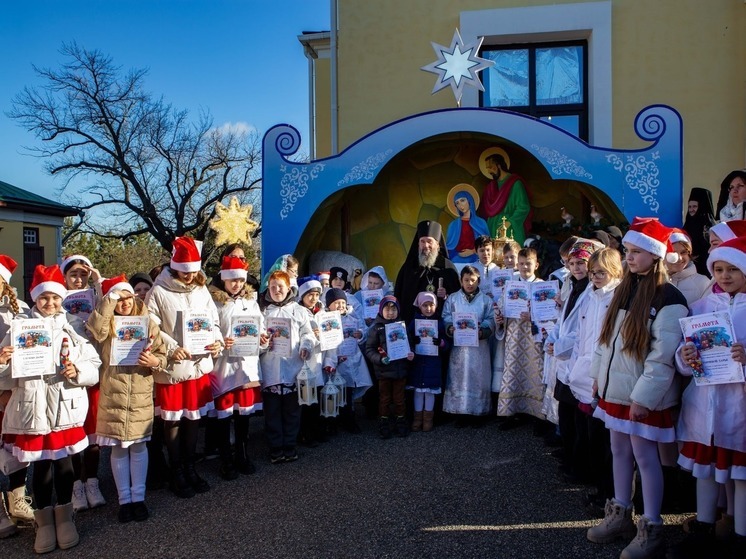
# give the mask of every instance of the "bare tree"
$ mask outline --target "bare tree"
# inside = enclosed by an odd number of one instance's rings
[[[71,181],[86,183],[77,194],[67,192],[71,204],[84,213],[69,233],[87,232],[104,237],[128,238],[148,232],[168,251],[175,236],[189,234],[198,238],[205,238],[208,220],[214,215],[215,202],[236,194],[242,201],[257,201],[260,185],[260,140],[256,132],[214,128],[211,117],[202,113],[194,123],[186,111],[180,111],[145,90],[144,81],[147,71],[142,69],[124,71],[100,51],[90,51],[74,43],[63,45],[61,52],[67,60],[57,69],[33,68],[45,83],[37,87],[27,87],[13,99],[13,106],[8,115],[41,139],[41,147],[28,148],[33,154],[48,159],[47,172],[67,178],[63,191],[71,190]]]

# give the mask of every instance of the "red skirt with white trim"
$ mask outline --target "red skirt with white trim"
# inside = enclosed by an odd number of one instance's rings
[[[192,420],[197,420],[204,416],[214,407],[211,383],[209,375],[204,375],[197,379],[192,379],[174,384],[155,384],[155,414],[168,421],[177,421],[183,417]]]
[[[56,460],[79,453],[89,446],[89,439],[83,427],[74,427],[59,431],[56,431],[42,435],[16,434],[12,450],[14,456],[23,462],[30,462],[42,460]]]
[[[216,416],[221,419],[231,416],[234,411],[238,411],[241,415],[250,415],[262,409],[261,387],[243,388],[240,387],[216,397],[214,403],[214,410],[209,415]]]
[[[663,410],[651,410],[646,418],[639,421],[633,421],[629,419],[630,406],[612,403],[600,399],[593,417],[600,418],[608,429],[627,434],[641,437],[658,442],[675,442],[675,437],[674,423],[671,408]]]
[[[695,442],[685,441],[680,451],[678,463],[681,467],[692,472],[693,477],[702,479],[713,478],[719,483],[723,484],[731,479],[740,480],[746,480],[746,453],[738,451]]]
[[[95,384],[97,385],[87,387],[88,403],[88,409],[85,421],[83,427],[89,438],[90,444],[96,444],[96,427],[98,406],[100,395],[100,384]]]

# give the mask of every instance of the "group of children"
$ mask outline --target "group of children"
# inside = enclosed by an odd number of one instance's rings
[[[478,237],[474,246],[480,261],[460,269],[460,289],[443,299],[426,290],[410,302],[396,300],[383,267],[372,267],[363,277],[361,293],[352,294],[344,268],[298,279],[298,261],[288,254],[275,262],[257,294],[248,283],[244,252],[235,244],[224,250],[219,274],[208,287],[202,268],[200,243],[188,237],[176,238],[171,260],[152,281],[146,274],[103,280],[87,258],[77,254],[57,266],[36,268],[30,292],[34,305],[30,310],[18,300],[8,283],[16,263],[1,255],[0,388],[4,389],[3,450],[22,465],[33,461],[34,511],[25,493],[25,468],[10,475],[9,510],[34,517],[37,527],[35,551],[43,553],[79,543],[72,511],[103,504],[96,478],[99,445],[111,446],[111,466],[118,493],[120,522],[147,520],[145,490],[150,458],[166,446],[173,494],[186,499],[211,488],[195,469],[199,419],[206,416],[221,459],[220,476],[228,481],[255,470],[248,451],[248,416],[262,409],[272,465],[296,461],[298,441],[314,446],[338,427],[359,433],[353,404],[376,382],[380,438],[433,429],[437,395],[442,394],[442,411],[457,416],[457,425],[478,425],[491,413],[500,417],[500,429],[511,429],[531,417],[537,427],[556,423],[562,446],[565,472],[571,479],[594,482],[604,503],[604,519],[588,531],[588,539],[599,544],[634,536],[621,558],[652,558],[663,550],[661,510],[666,468],[679,464],[697,477],[697,518],[689,523],[690,539],[670,552],[676,557],[697,557],[700,550],[714,547],[716,514],[721,488],[726,498],[725,522],[731,521],[733,557],[744,557],[746,534],[746,395],[744,382],[682,385],[701,362],[699,349],[683,340],[679,318],[718,311],[729,313],[739,341],[746,288],[746,239],[738,221],[713,230],[708,266],[714,281],[691,274],[691,240],[654,219],[635,219],[623,239],[624,254],[590,239],[571,238],[559,249],[565,266],[549,277],[560,279],[556,320],[539,322],[528,310],[508,319],[499,291],[491,238]],[[39,329],[39,318],[51,331],[54,360],[43,373],[29,374],[10,333],[17,319]],[[130,365],[114,359],[118,317],[144,317],[148,340]],[[508,242],[503,249],[503,261],[515,282],[537,282],[538,252]],[[301,371],[319,392],[330,381],[341,387],[339,416],[332,420],[297,390]],[[336,348],[321,350],[318,312],[339,311],[345,341]],[[85,289],[92,280],[96,306],[85,322],[62,307],[69,290]],[[256,352],[238,352],[236,321],[256,324]],[[635,463],[640,476],[644,510],[635,526],[631,517]],[[207,343],[196,348],[185,330],[211,328]],[[367,292],[380,294],[375,319],[364,313]],[[418,308],[414,319],[397,331],[404,303]],[[733,361],[746,365],[744,346],[736,341],[731,348]],[[0,537],[12,534],[16,526],[5,517],[0,520]],[[407,413],[407,388],[412,392],[413,411]],[[235,423],[235,445],[231,445],[231,420]]]

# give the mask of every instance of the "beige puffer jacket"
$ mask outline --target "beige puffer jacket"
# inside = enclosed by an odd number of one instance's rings
[[[144,438],[151,435],[154,415],[153,400],[153,377],[150,368],[137,366],[110,366],[111,348],[111,340],[113,333],[112,321],[117,300],[108,296],[103,298],[87,321],[87,328],[96,342],[102,362],[100,373],[100,394],[96,430],[96,434],[122,441],[132,441]],[[164,368],[166,364],[166,346],[160,334],[160,329],[154,321],[149,320],[149,334],[152,338],[151,353],[159,359],[159,367]],[[135,307],[131,316],[149,316],[148,309],[140,299],[135,298]]]

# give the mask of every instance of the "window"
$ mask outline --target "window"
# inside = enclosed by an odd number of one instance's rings
[[[587,141],[588,133],[587,41],[573,41],[571,42],[494,46],[484,48],[480,56],[495,62],[494,66],[489,68],[482,74],[485,90],[480,97],[480,106],[503,108],[537,117]]]
[[[39,228],[26,228],[26,226],[23,230],[23,237],[25,245],[39,245]]]

